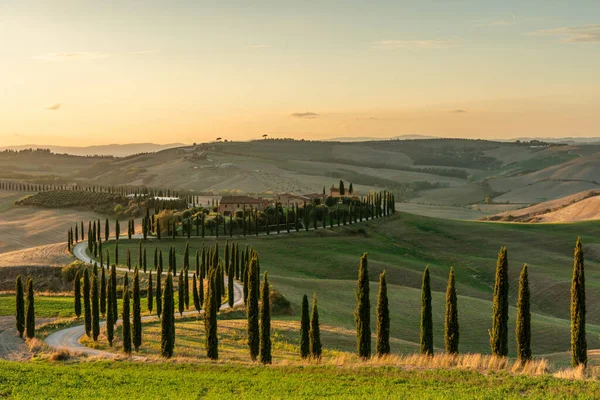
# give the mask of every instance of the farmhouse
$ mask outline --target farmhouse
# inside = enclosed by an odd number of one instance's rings
[[[275,201],[283,206],[297,206],[295,205],[302,206],[305,202],[310,204],[311,199],[304,195],[297,195],[284,193],[276,195]]]
[[[248,196],[223,196],[219,204],[218,211],[224,215],[229,215],[239,210],[250,209],[257,209],[262,212],[271,202],[270,200],[262,198],[256,198]]]

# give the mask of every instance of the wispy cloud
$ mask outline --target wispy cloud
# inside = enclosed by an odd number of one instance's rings
[[[60,108],[62,104],[61,103],[57,103],[50,105],[46,107],[44,107],[48,110],[54,111],[60,109]]]
[[[557,36],[561,38],[560,41],[564,43],[600,42],[600,25],[585,25],[587,26],[566,27],[562,27],[532,32],[533,35],[546,36]]]
[[[453,109],[455,110],[451,110],[450,113],[458,114],[467,113],[468,111],[464,109]]]
[[[316,113],[312,112],[304,112],[300,113],[293,113],[289,115],[296,118],[302,118],[309,119],[316,118],[320,117],[320,115]]]
[[[59,62],[75,60],[92,60],[105,58],[109,56],[108,54],[93,52],[62,52],[58,53],[50,53],[34,56],[31,58],[38,61],[47,62]]]
[[[436,49],[456,47],[459,45],[457,41],[452,39],[434,39],[430,40],[383,40],[372,43],[372,49],[382,50],[405,49]]]
[[[245,47],[247,48],[252,49],[259,49],[272,48],[272,46],[271,45],[261,44],[257,44],[253,45],[249,45]]]

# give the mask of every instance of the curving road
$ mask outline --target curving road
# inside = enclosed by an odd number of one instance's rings
[[[80,339],[85,335],[85,327],[83,324],[57,331],[49,335],[45,340],[48,345],[55,349],[64,349],[70,352],[84,354],[91,356],[98,356],[110,358],[115,358],[123,355],[91,348],[80,343]],[[86,252],[87,242],[80,242],[74,247],[73,252],[76,258],[89,264],[93,262]],[[234,280],[234,306],[240,305],[244,305],[243,294],[243,286]],[[159,320],[156,315],[142,316],[142,321],[146,321]],[[197,311],[188,311],[183,313],[184,316],[197,314]],[[127,268],[117,268],[118,271],[130,272]],[[225,309],[229,308],[228,304],[223,304],[220,309]],[[133,357],[133,359],[143,360],[143,357]],[[105,322],[101,322],[101,328],[105,326]],[[166,276],[169,272],[163,272]],[[227,286],[227,279],[224,284]],[[117,323],[121,322],[120,318]]]

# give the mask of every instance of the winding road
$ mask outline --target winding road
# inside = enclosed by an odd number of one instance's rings
[[[80,339],[85,335],[85,326],[82,324],[54,332],[47,337],[45,341],[49,346],[57,350],[62,349],[67,350],[70,352],[100,357],[115,358],[122,355],[106,351],[90,348],[80,343]],[[90,264],[94,261],[86,253],[87,242],[80,242],[73,248],[73,253],[76,258],[86,263]],[[234,281],[234,306],[240,305],[244,304],[243,295],[243,287],[238,282]],[[142,321],[148,321],[159,320],[156,315],[142,316]],[[183,316],[198,314],[197,311],[188,311],[183,313]],[[127,268],[117,268],[118,271],[130,272]],[[223,304],[220,309],[225,309],[229,308],[229,304]],[[134,360],[137,359],[143,360],[143,357],[133,357]],[[101,322],[101,328],[105,326],[105,322]],[[163,272],[166,276],[169,272]],[[227,286],[227,279],[224,284]],[[121,322],[120,318],[117,323]]]

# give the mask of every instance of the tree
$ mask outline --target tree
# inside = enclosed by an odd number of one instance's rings
[[[352,182],[350,182],[349,189],[349,194],[352,195],[353,193],[353,186]]]
[[[343,180],[340,180],[339,185],[339,192],[340,196],[344,196],[345,195],[345,191],[344,184]]]
[[[75,276],[74,283],[74,311],[77,318],[80,318],[81,314],[81,281],[80,270],[78,269]]]
[[[175,340],[175,332],[174,299],[173,277],[171,273],[168,273],[165,285],[164,295],[163,298],[161,328],[161,353],[164,358],[172,358]]]
[[[587,365],[586,319],[585,288],[584,263],[582,244],[580,237],[578,237],[574,252],[574,263],[571,290],[571,303],[570,307],[571,325],[571,340],[572,362],[573,366],[583,365]]]
[[[136,352],[138,352],[140,347],[142,343],[142,330],[141,311],[140,292],[140,288],[139,271],[140,270],[136,269],[134,274],[133,285],[133,329],[132,334],[133,338],[133,345]]]
[[[182,315],[184,310],[185,298],[185,289],[183,275],[183,271],[180,271],[178,285],[178,310],[180,313],[180,315]]]
[[[259,294],[258,285],[259,285],[258,281],[257,260],[255,256],[250,260],[248,278],[248,303],[247,308],[248,328],[247,326],[248,334],[248,344],[249,346],[251,359],[254,361],[259,353],[260,338],[259,335],[259,313],[258,298]]]
[[[357,306],[354,314],[356,323],[357,335],[357,345],[358,355],[364,359],[369,358],[371,354],[371,341],[370,318],[369,282],[368,270],[367,253],[364,253],[360,261],[358,274],[357,289],[355,293],[357,301]]]
[[[193,287],[193,301],[195,309],[196,309],[199,313],[201,309],[200,300],[197,283],[196,275],[194,272],[192,281]]]
[[[218,347],[217,324],[217,313],[220,301],[217,300],[216,291],[216,272],[214,268],[211,268],[208,273],[208,285],[205,310],[205,319],[206,349],[208,358],[214,360],[218,359]]]
[[[22,338],[25,330],[25,306],[24,291],[22,278],[20,274],[16,279],[16,327],[20,338]]]
[[[310,338],[309,340],[310,322],[309,309],[307,296],[305,294],[302,299],[301,314],[301,318],[300,341],[300,354],[302,359],[306,359],[310,354]]]
[[[109,344],[112,348],[114,336],[114,325],[116,322],[114,315],[113,304],[112,299],[115,295],[113,292],[113,286],[109,281],[108,288],[108,305],[106,320],[106,333]]]
[[[99,292],[98,277],[95,273],[92,276],[91,298],[92,302],[92,339],[97,342],[100,331],[100,327],[99,314],[100,316],[99,307]]]
[[[91,314],[90,288],[89,269],[86,267],[84,271],[83,293],[84,301],[84,322],[86,335],[89,337],[91,336],[92,325]]]
[[[377,334],[376,351],[378,356],[383,356],[390,353],[390,344],[389,339],[390,323],[389,308],[387,290],[386,274],[384,270],[380,275],[377,311]]]
[[[531,358],[531,326],[530,303],[530,295],[528,279],[528,268],[526,263],[520,273],[519,289],[517,305],[516,335],[517,349],[517,354],[518,360],[522,363],[529,361]]]
[[[29,277],[27,283],[27,293],[26,316],[26,338],[30,339],[34,338],[35,334],[35,319],[34,298],[34,294],[33,281],[32,277]]]
[[[228,269],[227,275],[228,281],[227,290],[228,288],[228,304],[230,308],[233,308],[234,302],[234,269],[233,264],[231,264]]]
[[[262,300],[260,308],[260,351],[259,349],[261,363],[265,364],[269,364],[272,362],[271,347],[271,341],[270,332],[271,328],[270,305],[269,294],[270,296],[269,284],[267,276],[267,272],[265,272],[261,291],[261,300]]]
[[[184,270],[184,291],[185,309],[189,309],[189,275],[187,266]]]
[[[162,303],[163,305],[162,296],[161,280],[162,274],[162,268],[159,266],[156,277],[156,307],[157,315],[160,319],[162,312]]]
[[[507,247],[502,247],[498,255],[494,292],[492,324],[492,328],[490,332],[490,342],[492,354],[498,356],[507,356],[508,352],[508,291],[509,287],[508,276],[508,270]]]
[[[105,269],[104,269],[101,264],[100,296],[100,312],[103,317],[106,313],[107,293]]]
[[[424,355],[433,355],[433,332],[431,296],[430,277],[428,266],[426,266],[422,279],[421,313],[420,338],[420,352]]]
[[[449,275],[446,294],[445,325],[444,329],[445,349],[448,354],[458,354],[459,350],[459,327],[457,305],[457,298],[455,284],[454,269],[451,267]]]
[[[320,336],[319,313],[318,315],[317,299],[316,292],[313,296],[312,316],[311,316],[309,337],[310,345],[310,353],[312,358],[316,359],[320,359],[322,354],[322,348]]]
[[[116,267],[114,264],[111,268],[110,283],[109,283],[112,288],[112,295],[111,300],[109,300],[112,304],[111,308],[113,313],[113,321],[115,324],[118,318],[117,294],[117,284]]]
[[[153,307],[153,297],[154,293],[153,292],[152,271],[149,271],[148,281],[147,298],[147,304],[148,310],[151,314],[152,313]]]
[[[128,287],[124,284],[123,291],[122,318],[123,350],[126,354],[130,354],[132,350],[131,335],[130,307],[130,296]]]

